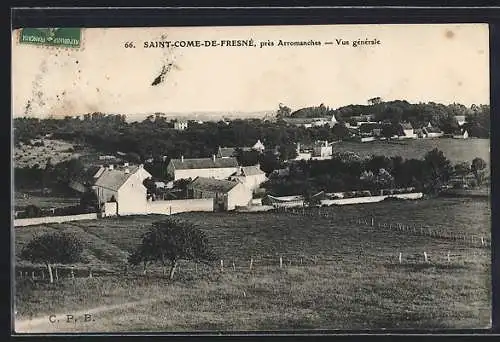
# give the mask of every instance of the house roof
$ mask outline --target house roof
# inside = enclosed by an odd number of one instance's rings
[[[196,177],[189,185],[190,187],[195,189],[213,192],[220,193],[227,193],[237,185],[241,183],[236,181],[220,180],[212,178]]]
[[[171,162],[175,169],[197,169],[220,168],[233,168],[238,167],[238,163],[236,158],[232,157],[230,158],[196,158],[188,159],[184,158],[183,160],[179,159],[172,159]]]
[[[249,176],[265,174],[266,173],[262,171],[258,165],[253,165],[255,166],[248,166],[242,167],[242,174],[245,176]]]
[[[405,130],[412,130],[413,128],[412,124],[410,123],[400,123],[401,127]]]
[[[130,173],[126,173],[124,169],[120,168],[111,170],[107,169],[104,170],[100,177],[96,180],[94,185],[100,187],[116,191],[118,191],[121,187],[131,176],[137,172],[138,168],[137,166],[128,167]]]
[[[442,132],[440,128],[436,127],[424,127],[425,131],[428,133],[440,133]]]

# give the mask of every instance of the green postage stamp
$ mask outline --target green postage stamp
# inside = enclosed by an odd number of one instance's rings
[[[81,28],[23,28],[20,32],[19,42],[21,43],[38,45],[68,48],[79,48],[81,45]]]

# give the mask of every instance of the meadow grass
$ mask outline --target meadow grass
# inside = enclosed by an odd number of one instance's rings
[[[460,328],[487,327],[490,323],[491,300],[490,249],[464,245],[456,241],[387,230],[345,222],[343,218],[368,214],[408,223],[426,219],[428,225],[439,225],[441,229],[474,233],[486,231],[488,202],[439,199],[427,201],[378,203],[367,205],[326,208],[333,213],[330,217],[312,217],[281,213],[184,213],[177,216],[193,223],[204,230],[225,267],[222,272],[218,261],[211,267],[182,261],[173,281],[167,280],[155,266],[144,277],[140,267],[130,268],[127,275],[120,273],[92,278],[62,279],[54,284],[23,279],[16,280],[16,307],[19,319],[128,302],[150,297],[153,302],[100,313],[91,325],[62,326],[57,329],[88,331],[137,331],[323,329],[404,328]],[[117,270],[125,265],[127,252],[133,248],[150,225],[161,217],[139,216],[16,228],[16,252],[36,231],[71,230],[88,245],[87,253],[94,265],[108,266]],[[249,270],[250,258],[253,258],[253,269]],[[278,267],[281,256],[284,268]],[[424,251],[428,257],[428,263],[424,262]],[[399,252],[403,260],[399,264]]]

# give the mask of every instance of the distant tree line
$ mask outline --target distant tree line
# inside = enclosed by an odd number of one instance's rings
[[[411,187],[428,194],[434,194],[456,174],[472,173],[478,174],[486,168],[486,163],[481,158],[475,158],[470,166],[466,163],[461,163],[454,165],[446,158],[442,151],[435,149],[426,154],[423,159],[404,159],[400,157],[373,156],[366,158],[361,158],[353,153],[336,153],[331,160],[303,160],[295,162],[290,165],[290,172],[288,176],[282,177],[273,177],[262,185],[271,195],[279,196],[315,193],[322,191],[331,192],[341,192],[366,190],[377,192],[384,189],[403,188]]]

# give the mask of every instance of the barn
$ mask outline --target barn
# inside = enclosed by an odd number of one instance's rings
[[[252,191],[243,184],[237,181],[221,180],[212,178],[200,177],[196,177],[188,186],[188,196],[195,199],[208,198],[213,198],[214,202],[214,210],[221,211],[233,210],[237,207],[246,207],[251,203],[252,197]]]

